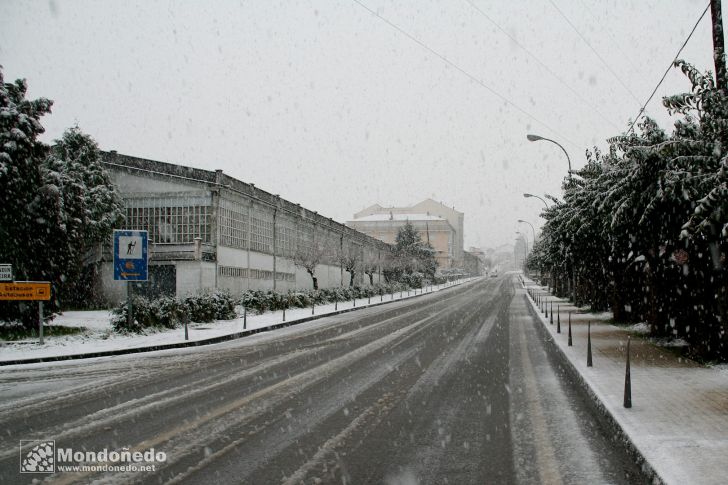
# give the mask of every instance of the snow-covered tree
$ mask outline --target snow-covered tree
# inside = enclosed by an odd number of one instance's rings
[[[58,249],[54,257],[65,263],[58,268],[62,270],[58,287],[62,302],[76,306],[93,297],[94,288],[97,283],[85,262],[86,256],[100,244],[109,240],[114,229],[123,220],[124,212],[122,201],[102,164],[98,147],[95,141],[76,126],[65,131],[61,139],[56,141],[44,163],[44,177],[46,185],[58,187],[57,209],[59,216],[59,224],[57,230]]]
[[[318,279],[316,276],[316,268],[322,261],[325,255],[325,250],[322,245],[315,243],[309,246],[301,245],[297,248],[293,258],[295,266],[302,268],[309,274],[312,279],[313,289],[318,290]]]
[[[695,352],[707,358],[728,359],[728,272],[726,264],[728,249],[728,161],[728,97],[725,91],[716,88],[710,74],[703,75],[682,60],[675,63],[692,83],[692,92],[664,98],[663,103],[671,114],[681,115],[670,135],[648,117],[639,123],[635,132],[624,133],[609,140],[608,153],[587,152],[587,164],[563,185],[563,199],[544,211],[543,243],[536,248],[534,260],[549,269],[558,291],[571,293],[578,303],[588,303],[598,309],[609,300],[617,320],[648,321],[654,335],[686,338]]]
[[[401,281],[413,274],[418,273],[427,277],[433,280],[437,266],[434,250],[430,244],[423,242],[420,235],[411,223],[408,222],[398,230],[392,253],[388,256],[385,268],[385,274],[388,281]]]
[[[48,203],[56,194],[53,187],[45,186],[42,163],[48,152],[48,147],[36,138],[45,131],[40,122],[41,117],[51,111],[52,101],[44,98],[26,100],[27,84],[25,79],[6,84],[0,67],[0,208],[0,258],[2,263],[9,263],[13,265],[15,280],[44,280],[56,270],[46,256],[51,247],[52,242],[44,238],[53,232],[57,214]],[[29,324],[32,318],[30,306],[24,303],[0,302],[0,319],[24,318]]]
[[[4,83],[0,70],[0,180],[2,203],[0,214],[0,261],[13,264],[15,280],[51,281],[52,287],[50,310],[57,310],[64,301],[85,302],[92,287],[83,283],[84,259],[90,249],[109,238],[113,228],[122,215],[121,201],[102,166],[96,142],[76,128],[69,129],[52,149],[36,138],[44,131],[39,118],[50,112],[52,102],[43,98],[32,101],[25,99],[26,82]],[[37,315],[33,304],[4,302],[0,306],[0,320],[21,320],[28,325],[34,324]]]

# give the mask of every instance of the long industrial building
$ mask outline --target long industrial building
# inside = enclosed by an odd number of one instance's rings
[[[294,256],[319,251],[324,255],[315,272],[320,288],[348,284],[350,276],[341,263],[342,255],[356,256],[357,260],[379,268],[373,276],[375,283],[382,280],[381,265],[390,250],[389,245],[268,192],[224,174],[221,170],[210,171],[124,155],[112,151],[102,153],[103,161],[124,201],[126,213],[125,230],[148,230],[150,247],[149,281],[141,285],[141,290],[150,295],[166,294],[181,296],[210,289],[221,288],[236,293],[249,289],[273,289],[281,291],[312,288],[312,279],[305,269],[294,264]],[[100,276],[106,301],[117,302],[125,297],[126,286],[124,282],[114,281],[110,249],[99,253]],[[369,283],[369,276],[355,272],[355,284]]]

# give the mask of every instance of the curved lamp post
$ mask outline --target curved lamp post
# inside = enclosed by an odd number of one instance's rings
[[[538,135],[531,134],[527,134],[527,139],[532,142],[542,140],[550,142],[556,144],[563,151],[566,156],[568,163],[568,170],[569,178],[571,179],[572,174],[570,158],[568,153],[562,145],[555,141]]]
[[[532,142],[543,140],[556,144],[563,151],[566,156],[568,164],[569,171],[568,172],[570,181],[572,180],[572,176],[571,163],[568,153],[562,145],[555,141],[538,135],[531,134],[527,134],[527,139]],[[574,271],[572,274],[573,282],[571,290],[572,296],[572,301],[576,302],[576,276]]]
[[[535,240],[536,238],[534,226],[529,222],[521,219],[518,219],[519,224],[520,223],[525,223],[532,227],[531,228],[533,233],[533,243],[532,248],[535,248]],[[538,269],[539,275],[541,274],[540,263]]]
[[[524,258],[522,262],[523,266],[525,267],[526,262],[528,255],[528,245],[527,238],[525,235],[518,231],[515,232],[521,237],[515,239],[518,241],[523,240],[525,245],[524,248]],[[514,255],[515,253],[515,245],[514,247]],[[517,270],[517,265],[516,268]]]
[[[524,223],[528,224],[531,228],[533,233],[533,238],[534,244],[535,246],[535,240],[536,238],[534,226],[529,222],[521,219],[518,219],[519,224],[520,223]]]
[[[523,196],[526,198],[537,198],[542,201],[547,209],[549,208],[548,204],[547,203],[544,199],[539,196],[532,194],[528,193],[524,193]]]

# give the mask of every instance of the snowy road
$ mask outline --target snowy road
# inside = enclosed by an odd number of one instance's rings
[[[412,300],[354,312],[232,342],[207,347],[48,365],[44,364],[4,369],[0,381],[0,483],[29,483],[50,474],[19,474],[19,440],[55,440],[56,447],[83,451],[120,450],[143,451],[153,448],[166,454],[165,460],[155,463],[155,471],[58,472],[52,476],[54,483],[92,482],[297,484],[302,483],[468,484],[501,483],[631,483],[636,473],[626,456],[616,450],[596,423],[583,397],[569,385],[541,344],[523,295],[510,276],[484,280]]]

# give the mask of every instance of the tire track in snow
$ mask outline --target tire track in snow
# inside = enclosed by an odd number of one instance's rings
[[[160,449],[160,444],[178,441],[170,447],[164,447],[168,460],[161,469],[168,467],[188,453],[194,452],[194,448],[199,447],[198,443],[207,442],[212,438],[224,434],[231,425],[238,426],[247,422],[284,400],[290,395],[299,393],[307,387],[326,378],[341,368],[352,364],[370,355],[390,343],[395,342],[427,321],[435,318],[440,313],[426,317],[329,362],[322,364],[244,397],[225,404],[209,411],[206,415],[143,441],[130,448],[133,452],[153,448]],[[53,477],[58,484],[72,483],[92,474],[66,474]],[[135,481],[134,478],[144,477],[144,472],[137,473],[105,475],[119,481]],[[223,426],[219,426],[217,420],[224,418],[225,422]],[[256,406],[252,410],[250,405],[255,402]],[[229,416],[236,411],[237,415]]]

